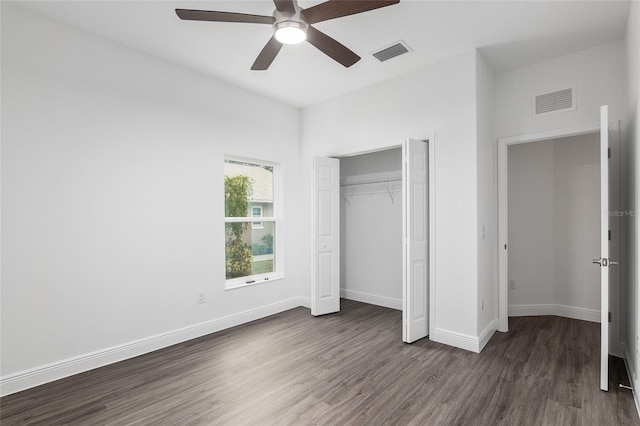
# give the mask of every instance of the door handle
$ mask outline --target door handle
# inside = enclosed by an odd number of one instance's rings
[[[613,265],[619,265],[619,262],[617,261],[606,258],[595,258],[597,259],[592,259],[592,263],[600,265],[605,267]]]

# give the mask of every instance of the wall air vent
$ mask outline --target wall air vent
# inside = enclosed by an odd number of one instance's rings
[[[575,87],[571,87],[540,94],[534,96],[534,116],[540,116],[549,114],[569,111],[576,110],[576,100]]]
[[[413,51],[404,41],[401,40],[389,46],[379,50],[371,54],[381,62],[384,62],[388,60],[398,56]]]

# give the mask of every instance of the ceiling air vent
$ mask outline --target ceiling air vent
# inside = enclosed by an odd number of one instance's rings
[[[381,62],[384,62],[388,60],[398,56],[412,51],[410,47],[403,41],[401,40],[389,46],[379,50],[371,54]]]
[[[576,102],[575,87],[571,87],[540,94],[534,96],[534,116],[538,116],[562,112],[571,111],[576,109]]]

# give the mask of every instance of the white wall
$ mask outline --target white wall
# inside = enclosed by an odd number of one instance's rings
[[[341,294],[346,298],[402,310],[402,181],[388,183],[386,188],[383,184],[346,186],[342,188],[341,206]],[[392,176],[401,179],[402,167],[402,153],[400,148],[372,153],[341,158],[340,163],[341,180],[355,182],[364,178],[371,179],[377,176],[382,180]]]
[[[530,305],[546,305],[554,303],[554,267],[554,190],[553,140],[508,146],[508,249],[509,281],[514,281],[515,289],[508,292],[508,299],[511,315],[513,315],[513,306]]]
[[[626,240],[624,257],[625,263],[621,269],[622,281],[627,284],[622,287],[623,295],[622,300],[626,300],[626,328],[623,333],[626,345],[625,356],[634,389],[638,389],[639,384],[638,369],[640,353],[638,330],[640,330],[640,315],[638,315],[638,299],[640,295],[638,291],[638,265],[639,261],[638,246],[638,238],[639,228],[638,223],[640,192],[638,184],[640,170],[638,168],[640,153],[638,149],[640,138],[640,112],[638,105],[640,93],[640,3],[634,0],[631,4],[625,42],[627,60],[626,67],[626,80],[627,85],[626,98],[627,102],[625,118],[622,125],[623,132],[622,145],[624,174],[621,183],[623,190],[624,209],[630,214],[625,217],[623,224]]]
[[[497,148],[495,128],[495,74],[481,55],[476,53],[476,79],[477,149],[477,175],[478,207],[477,230],[478,258],[478,320],[477,333],[485,343],[497,328],[496,320],[498,316],[498,258],[497,181]]]
[[[298,110],[123,47],[2,2],[2,363],[3,393],[130,356],[233,324],[300,305],[299,283],[309,281],[300,263],[307,247],[292,237],[304,232],[298,217],[308,214],[298,177],[303,173],[299,163],[299,114]],[[224,291],[223,211],[223,154],[263,159],[282,163],[284,178],[286,279],[230,291]],[[205,291],[208,302],[196,305],[196,292]]]
[[[476,95],[476,53],[466,54],[305,109],[302,112],[302,164],[305,187],[311,188],[312,156],[363,146],[376,142],[408,136],[420,136],[431,131],[435,131],[436,264],[430,266],[435,268],[436,279],[432,284],[436,291],[435,333],[431,332],[431,339],[470,348],[478,344],[477,333],[478,257],[477,228]],[[310,295],[310,284],[305,280],[301,285],[301,291],[306,296]],[[304,205],[312,206],[308,193],[303,200]],[[310,232],[305,243],[310,249]],[[312,257],[308,255],[306,269]],[[310,221],[304,226],[310,230]]]
[[[497,137],[520,135],[551,130],[599,124],[599,106],[609,104],[609,112],[611,120],[620,120],[624,115],[625,103],[624,45],[622,41],[617,41],[529,66],[499,73],[496,77],[497,127]],[[577,96],[577,109],[574,111],[537,117],[533,117],[532,108],[533,96],[540,93],[565,87],[575,85]]]
[[[541,315],[552,314],[599,322],[600,301],[599,270],[589,261],[599,253],[599,222],[600,218],[599,181],[599,133],[593,134],[509,146],[508,151],[509,251],[509,280],[514,282],[514,289],[509,291],[509,315]]]
[[[402,149],[399,147],[369,153],[340,157],[341,177],[352,176],[357,176],[373,174],[377,173],[390,174],[401,172],[402,168]]]

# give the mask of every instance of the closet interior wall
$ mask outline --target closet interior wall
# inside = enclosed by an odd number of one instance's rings
[[[402,153],[400,148],[340,158],[341,178],[341,278],[341,297],[400,310],[402,305]]]

